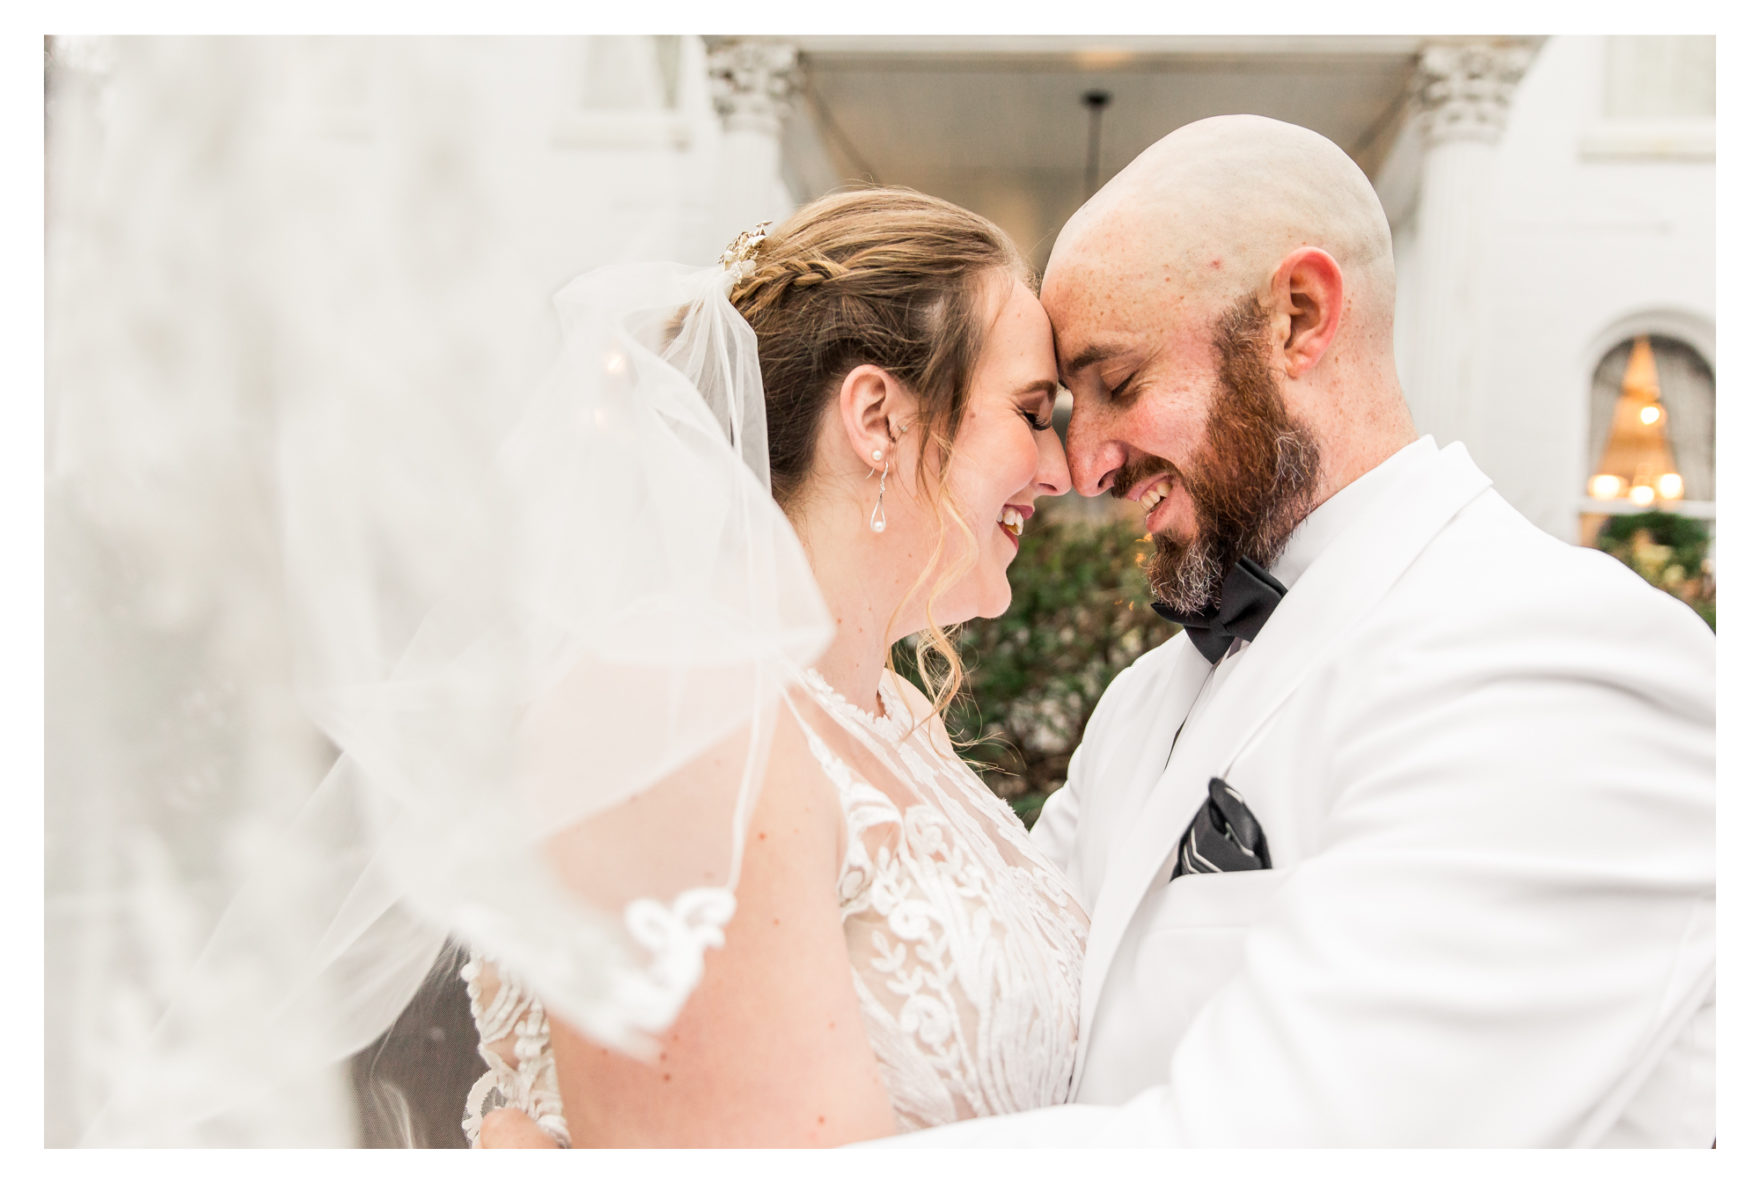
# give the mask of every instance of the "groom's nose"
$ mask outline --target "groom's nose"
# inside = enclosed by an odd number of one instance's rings
[[[1086,497],[1093,497],[1108,491],[1124,460],[1124,448],[1108,436],[1109,432],[1104,429],[1104,415],[1083,405],[1082,399],[1076,398],[1067,427],[1066,451],[1071,483],[1076,492]]]

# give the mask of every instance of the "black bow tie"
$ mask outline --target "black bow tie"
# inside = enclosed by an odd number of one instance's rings
[[[1222,658],[1236,636],[1250,642],[1256,637],[1288,590],[1260,566],[1247,558],[1240,558],[1222,581],[1219,603],[1198,614],[1181,613],[1157,601],[1152,607],[1163,619],[1181,624],[1197,649],[1214,665]]]

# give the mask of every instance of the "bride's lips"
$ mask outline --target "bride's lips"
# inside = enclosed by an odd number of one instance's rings
[[[997,522],[997,527],[1011,542],[1018,551],[1020,544],[1020,531],[1024,531],[1025,524],[1035,511],[1033,504],[1005,504]],[[1003,521],[1011,512],[1018,516],[1018,528],[1011,528]]]

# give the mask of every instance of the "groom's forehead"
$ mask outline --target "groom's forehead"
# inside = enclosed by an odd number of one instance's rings
[[[1042,301],[1055,331],[1061,335],[1125,318],[1126,302],[1140,284],[1127,266],[1111,264],[1103,257],[1080,256],[1066,259],[1048,270],[1042,288]]]
[[[1186,324],[1198,324],[1204,315],[1197,293],[1166,271],[1155,272],[1138,261],[1109,262],[1105,259],[1072,260],[1072,264],[1047,271],[1041,297],[1052,328],[1060,365],[1075,369],[1126,350],[1150,336],[1159,337]]]

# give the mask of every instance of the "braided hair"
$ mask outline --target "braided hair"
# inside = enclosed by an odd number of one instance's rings
[[[866,362],[887,370],[921,399],[927,444],[938,433],[943,468],[987,328],[980,320],[983,281],[998,271],[1032,282],[1031,271],[1006,235],[986,219],[943,200],[900,188],[871,188],[832,194],[806,205],[762,240],[749,273],[731,290],[730,300],[755,330],[767,405],[772,482],[777,500],[787,509],[804,487],[824,409],[850,370]]]

